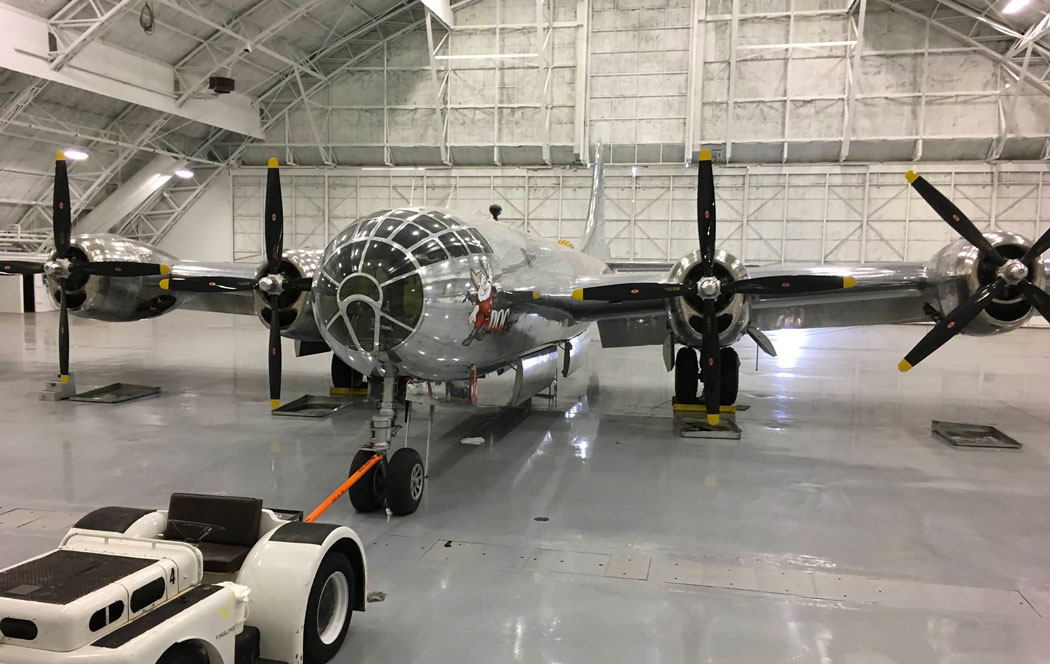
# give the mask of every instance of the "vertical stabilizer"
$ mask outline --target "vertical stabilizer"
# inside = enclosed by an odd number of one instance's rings
[[[600,142],[596,147],[593,168],[591,194],[583,237],[579,249],[582,252],[605,261],[609,261],[610,253],[604,237],[604,216],[603,212],[604,186],[604,167],[605,159],[603,147]]]

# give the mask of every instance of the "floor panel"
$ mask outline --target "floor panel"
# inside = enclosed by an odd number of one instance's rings
[[[1050,650],[1050,412],[1045,391],[1050,369],[1050,330],[1023,330],[996,338],[957,338],[906,375],[895,364],[925,330],[911,326],[771,333],[779,358],[758,357],[751,342],[741,343],[742,441],[705,441],[675,437],[670,416],[671,377],[663,371],[659,348],[596,350],[583,370],[561,383],[557,405],[540,404],[522,422],[512,413],[437,413],[426,499],[415,516],[356,515],[344,499],[324,518],[354,526],[369,545],[371,588],[387,597],[354,617],[350,640],[334,662],[652,661],[657,662],[1041,662]],[[353,451],[367,439],[368,408],[352,408],[320,421],[270,417],[265,374],[266,332],[253,319],[178,311],[161,319],[125,324],[72,320],[72,363],[80,388],[119,381],[162,386],[161,396],[121,405],[40,402],[36,395],[57,361],[57,315],[0,315],[0,388],[5,424],[0,440],[0,566],[52,548],[75,516],[100,505],[163,506],[173,490],[257,495],[273,506],[310,510],[344,479]],[[1025,445],[1021,451],[954,449],[929,432],[933,419],[993,424]],[[286,344],[284,399],[328,390],[328,356],[295,358]],[[422,448],[425,426],[412,426],[413,445]],[[461,445],[465,435],[482,435],[483,445]]]

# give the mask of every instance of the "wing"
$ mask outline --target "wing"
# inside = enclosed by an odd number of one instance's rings
[[[775,284],[782,276],[786,287],[788,279],[834,278],[850,286],[814,293],[791,295],[750,295],[750,324],[762,330],[868,325],[928,321],[930,316],[924,311],[923,293],[934,285],[928,279],[925,267],[922,263],[895,263],[858,266],[781,266],[749,269],[748,279]],[[668,322],[667,299],[677,296],[678,284],[668,280],[665,272],[621,272],[582,278],[558,292],[548,293],[521,291],[513,293],[516,306],[547,316],[575,322],[597,321],[604,347],[660,345],[667,336]],[[624,292],[624,287],[642,297],[666,294],[667,298],[624,301],[591,299],[594,294]],[[579,299],[586,290],[588,299]]]
[[[180,290],[183,284],[190,281],[223,279],[221,280],[242,281],[247,284],[254,284],[260,267],[255,263],[221,263],[186,261],[179,261],[173,265],[169,277],[169,289],[175,292],[180,292],[180,309],[247,315],[255,315],[254,289],[242,290],[195,292],[184,292]]]

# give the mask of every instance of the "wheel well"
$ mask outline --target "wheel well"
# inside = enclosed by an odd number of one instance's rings
[[[188,640],[177,643],[168,648],[160,658],[159,662],[164,662],[166,657],[175,651],[189,651],[193,653],[200,664],[223,664],[223,660],[220,654],[213,645],[205,641],[198,639],[188,639]]]
[[[366,593],[365,582],[366,578],[364,560],[361,549],[355,541],[349,538],[343,538],[334,544],[330,549],[343,553],[349,558],[355,577],[354,589],[355,593],[353,609],[359,611],[364,611],[366,603]]]

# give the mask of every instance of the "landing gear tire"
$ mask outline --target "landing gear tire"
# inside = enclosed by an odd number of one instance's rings
[[[355,510],[362,513],[374,511],[382,507],[386,496],[387,474],[387,462],[385,458],[375,465],[358,481],[348,490],[348,495]],[[371,450],[361,449],[354,456],[349,473],[351,475],[364,465],[374,454]]]
[[[677,352],[675,362],[675,401],[680,404],[698,404],[697,394],[699,381],[699,365],[696,351],[689,347],[682,347]]]
[[[351,621],[355,582],[351,563],[343,552],[333,550],[329,552],[321,562],[310,589],[303,632],[304,664],[325,664],[337,653],[345,638]]]
[[[396,451],[390,459],[387,470],[386,487],[386,496],[387,506],[394,515],[401,516],[412,514],[416,511],[422,499],[425,486],[425,470],[421,456],[414,448],[401,448]]]
[[[724,347],[721,349],[720,364],[721,381],[720,388],[720,405],[725,406],[731,406],[735,404],[738,396],[739,375],[740,361],[737,353],[732,347]]]

